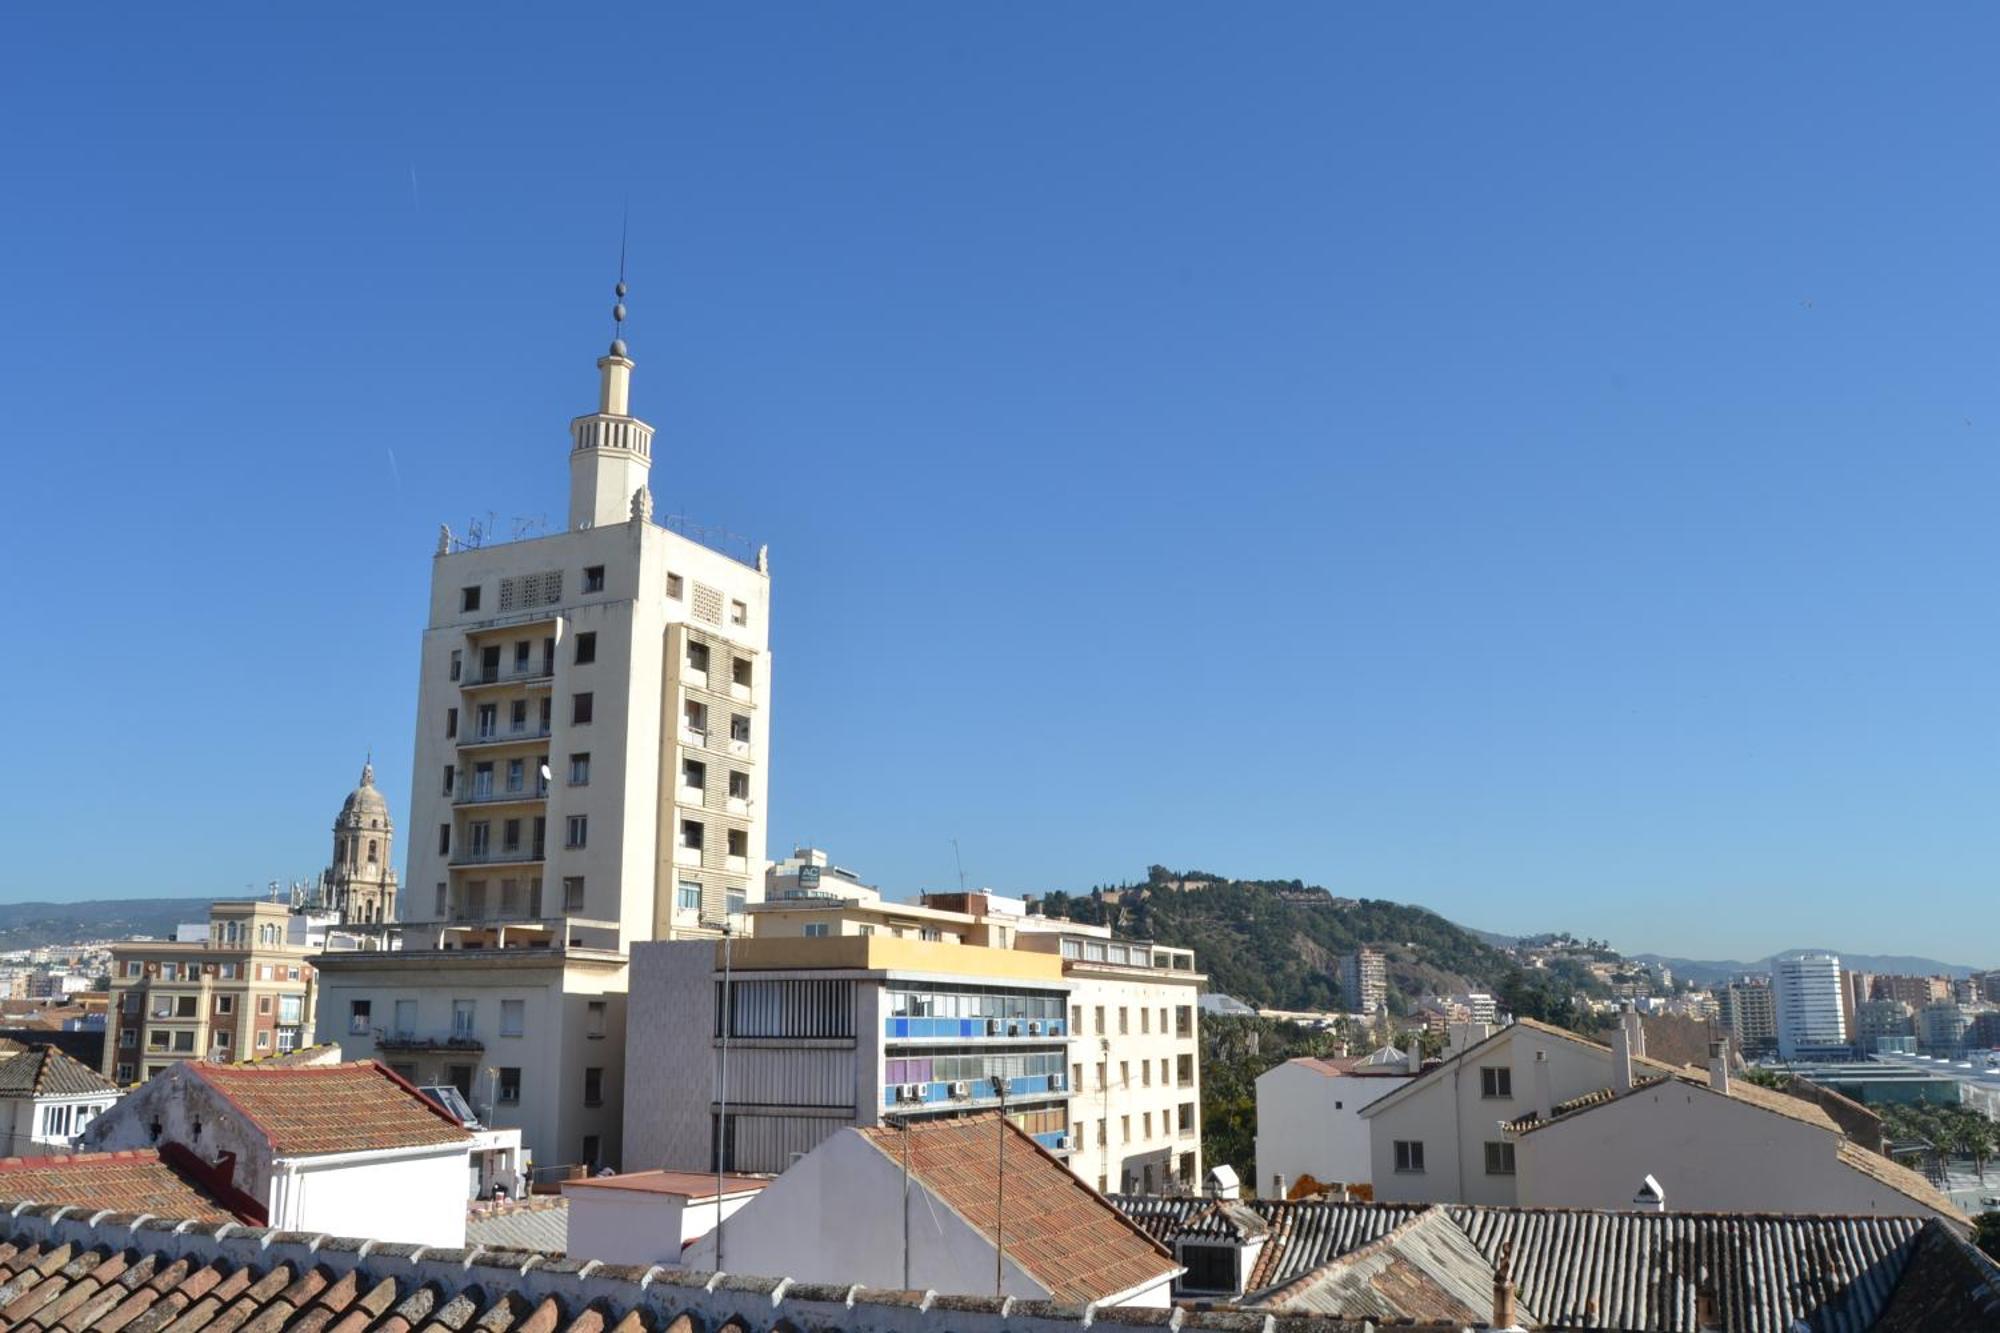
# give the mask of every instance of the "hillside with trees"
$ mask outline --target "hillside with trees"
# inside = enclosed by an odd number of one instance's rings
[[[1326,1011],[1348,1007],[1338,981],[1338,958],[1366,944],[1385,955],[1391,1015],[1407,1013],[1422,994],[1486,990],[1517,1014],[1568,1024],[1569,993],[1593,985],[1587,971],[1579,977],[1524,973],[1502,949],[1425,908],[1382,900],[1342,898],[1300,881],[1237,880],[1201,871],[1174,872],[1155,865],[1142,883],[1095,888],[1086,894],[1050,893],[1039,902],[1047,915],[1112,927],[1121,935],[1193,949],[1212,990],[1267,1009]]]

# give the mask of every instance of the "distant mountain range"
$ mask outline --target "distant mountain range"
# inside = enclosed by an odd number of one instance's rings
[[[1799,949],[1789,949],[1754,962],[1731,960],[1695,960],[1645,953],[1630,956],[1636,961],[1661,964],[1671,969],[1676,980],[1685,977],[1698,985],[1707,986],[1744,973],[1769,973],[1775,958],[1803,951]],[[1919,956],[1863,954],[1834,949],[1825,951],[1837,954],[1844,969],[1877,973],[1963,977],[1978,969]]]
[[[206,921],[211,897],[90,900],[66,903],[40,902],[0,902],[0,952],[95,939],[114,939],[136,936],[170,937],[179,923]]]

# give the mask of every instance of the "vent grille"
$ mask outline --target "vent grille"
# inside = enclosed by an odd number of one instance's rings
[[[507,611],[558,604],[562,598],[563,574],[561,570],[550,570],[539,573],[501,579],[499,594],[499,610]]]
[[[692,613],[696,619],[715,625],[721,625],[723,610],[723,595],[720,590],[697,581],[694,586],[692,602]]]

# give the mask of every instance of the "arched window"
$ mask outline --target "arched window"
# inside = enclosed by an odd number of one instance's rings
[[[368,847],[367,860],[370,865],[376,864],[378,860],[378,844],[377,840],[371,838],[368,842]]]

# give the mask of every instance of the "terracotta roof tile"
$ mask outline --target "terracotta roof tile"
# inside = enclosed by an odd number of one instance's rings
[[[1006,1254],[1061,1302],[1098,1301],[1162,1279],[1179,1269],[1169,1252],[1016,1127],[991,1113],[912,1125],[907,1131],[910,1174],[989,1240],[993,1240],[1001,1157],[1005,1160],[1004,1220]],[[880,1126],[855,1130],[893,1162],[902,1163],[906,1130]]]
[[[0,1097],[47,1097],[99,1093],[116,1094],[118,1087],[87,1066],[52,1046],[42,1045],[22,1053],[0,1058]]]
[[[1903,1194],[1930,1209],[1961,1223],[1970,1224],[1970,1220],[1947,1197],[1920,1174],[1880,1154],[1871,1152],[1843,1138],[1837,1146],[1837,1158],[1844,1164]]]
[[[0,1198],[59,1204],[212,1222],[261,1220],[252,1199],[222,1196],[187,1163],[153,1149],[37,1158],[0,1158]]]
[[[470,1135],[458,1122],[399,1077],[374,1061],[317,1066],[189,1065],[187,1070],[227,1098],[266,1136],[279,1156],[312,1155],[470,1142]]]

